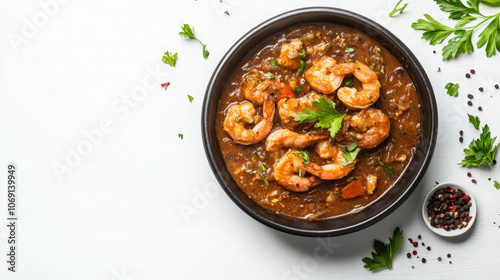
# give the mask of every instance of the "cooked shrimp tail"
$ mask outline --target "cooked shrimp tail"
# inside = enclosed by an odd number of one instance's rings
[[[269,134],[269,135],[266,139],[266,150],[271,152],[276,151],[283,148],[301,148],[309,146],[314,144],[324,139],[328,138],[328,135],[305,134],[301,134],[291,131],[287,129],[278,129]]]

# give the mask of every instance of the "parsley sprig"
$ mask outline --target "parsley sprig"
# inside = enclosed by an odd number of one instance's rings
[[[163,62],[170,65],[170,66],[175,67],[176,62],[178,53],[173,54],[168,51],[166,51],[163,56],[162,59]]]
[[[205,59],[208,58],[209,54],[209,52],[206,48],[206,44],[203,44],[194,34],[194,27],[191,27],[187,24],[183,24],[181,27],[182,31],[178,34],[189,39],[194,39],[196,40],[202,45],[203,49],[203,56]]]
[[[468,115],[469,122],[474,126],[476,130],[479,130],[480,124],[480,120],[478,116],[474,116],[470,114],[466,114]]]
[[[445,89],[447,90],[447,94],[453,97],[457,97],[459,93],[458,91],[459,85],[458,83],[454,84],[453,83],[449,83],[445,85]]]
[[[403,6],[399,8],[400,3],[404,0],[400,0],[396,5],[394,8],[389,14],[390,17],[397,13],[398,12],[402,13],[404,9],[408,6],[408,3],[403,4]]]
[[[305,152],[293,153],[293,155],[297,157],[301,157],[303,160],[303,164],[307,164],[310,163],[310,157],[307,151],[303,151]]]
[[[379,240],[374,240],[373,246],[376,252],[372,252],[372,258],[366,257],[361,260],[365,263],[364,268],[369,269],[370,271],[379,269],[383,268],[387,268],[392,269],[392,264],[393,258],[400,246],[403,240],[403,231],[398,227],[394,230],[392,238],[389,238],[389,244],[385,244],[385,243]]]
[[[328,100],[323,97],[318,100],[320,101],[315,101],[311,104],[319,110],[307,108],[302,109],[307,113],[300,112],[294,120],[302,123],[306,123],[318,121],[315,125],[315,127],[320,127],[327,128],[332,138],[336,136],[335,135],[340,129],[342,124],[342,120],[346,116],[335,109],[335,103],[328,99]]]
[[[439,22],[427,14],[424,14],[425,19],[419,19],[410,26],[416,30],[423,30],[422,39],[429,40],[430,45],[440,44],[451,35],[454,35],[442,49],[443,61],[454,58],[460,53],[468,53],[474,51],[474,46],[472,42],[472,36],[475,31],[489,21],[489,23],[478,36],[478,40],[476,44],[477,48],[481,48],[486,45],[485,49],[487,57],[494,55],[498,49],[500,52],[500,34],[499,23],[500,13],[487,16],[482,14],[479,9],[480,0],[468,0],[465,4],[460,0],[437,0],[436,2],[442,11],[449,13],[449,18],[457,21],[454,27],[450,27]],[[476,20],[481,20],[477,25],[466,25]]]
[[[495,156],[500,146],[500,144],[494,145],[497,137],[491,138],[491,133],[487,124],[482,129],[479,139],[472,140],[468,148],[464,149],[465,157],[459,164],[466,167],[479,166],[484,164],[494,165]]]
[[[350,164],[353,163],[356,158],[357,154],[360,152],[360,148],[357,145],[357,141],[356,140],[350,144],[347,149],[343,147],[344,148],[341,148],[345,162],[340,162],[340,165],[345,166]]]

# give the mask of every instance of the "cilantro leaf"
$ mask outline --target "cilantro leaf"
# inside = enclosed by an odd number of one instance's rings
[[[370,271],[379,269],[383,268],[387,268],[392,269],[393,258],[396,253],[400,247],[403,240],[403,231],[398,227],[394,230],[392,238],[389,238],[389,242],[390,243],[386,244],[379,240],[374,240],[373,246],[376,252],[372,252],[372,258],[366,257],[361,260],[365,263],[364,268],[369,269]]]
[[[416,30],[423,30],[425,31],[422,36],[422,39],[429,40],[430,45],[434,45],[442,43],[445,39],[456,30],[452,28],[440,23],[433,18],[427,14],[423,14],[427,20],[422,19],[418,19],[417,22],[412,23],[411,27]]]
[[[206,48],[206,44],[203,44],[194,34],[194,27],[191,27],[187,24],[183,24],[181,27],[182,32],[179,32],[179,35],[185,37],[189,39],[194,39],[196,40],[202,45],[203,49],[203,56],[205,59],[208,58],[209,54],[209,52]]]
[[[353,86],[354,84],[353,76],[352,75],[350,76],[346,76],[348,77],[344,78],[344,84],[347,86]]]
[[[480,120],[478,116],[473,116],[469,114],[467,114],[469,119],[469,122],[478,130],[479,130],[480,124]]]
[[[322,97],[318,100],[320,101],[315,101],[311,104],[319,110],[307,108],[303,108],[305,112],[300,112],[294,120],[302,123],[306,123],[318,121],[315,127],[322,127],[328,129],[332,138],[334,138],[336,133],[341,129],[342,121],[345,116],[346,115],[342,114],[335,109],[335,103],[328,99],[328,100]]]
[[[178,133],[178,137],[182,140],[184,135],[180,133]]]
[[[354,50],[354,48],[349,47],[345,47],[345,52],[348,53],[355,51]]]
[[[270,61],[269,59],[269,63],[272,67],[276,67],[277,65],[277,60],[275,59],[271,59]]]
[[[173,54],[168,51],[166,51],[163,56],[162,59],[163,62],[170,65],[170,66],[175,67],[177,57],[178,53]]]
[[[386,171],[391,174],[392,174],[396,173],[394,172],[394,168],[393,167],[389,167],[384,164],[384,163],[380,161],[381,162],[377,162],[377,164],[378,164],[384,168],[385,170]]]
[[[301,59],[300,62],[300,66],[298,70],[298,72],[303,72],[306,66],[306,62],[305,61]]]
[[[299,86],[295,86],[295,88],[293,90],[294,93],[299,93],[303,91],[303,89]]]
[[[479,166],[485,164],[494,165],[495,156],[500,146],[500,144],[494,145],[497,137],[491,138],[491,134],[489,130],[489,126],[485,125],[482,129],[479,139],[472,140],[468,148],[464,149],[464,152],[466,155],[462,161],[458,164],[466,167]]]
[[[459,93],[458,91],[459,85],[458,83],[454,84],[452,83],[448,83],[447,85],[446,83],[445,89],[447,89],[447,94],[453,97],[457,97]]]
[[[293,155],[297,157],[301,157],[303,160],[303,164],[307,164],[310,163],[310,158],[308,152],[304,151],[305,152],[293,153]]]
[[[401,0],[396,4],[396,6],[394,8],[389,14],[390,18],[392,16],[398,12],[402,13],[405,8],[407,7],[408,3],[406,3],[400,8],[398,8],[399,4],[403,1]]]

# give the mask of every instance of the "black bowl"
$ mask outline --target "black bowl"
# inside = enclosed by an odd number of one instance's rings
[[[209,163],[219,183],[231,199],[243,210],[253,218],[273,228],[289,233],[305,236],[335,236],[353,232],[373,224],[388,215],[403,203],[410,195],[417,186],[424,174],[432,157],[436,142],[438,121],[435,97],[429,80],[421,65],[413,54],[397,37],[381,26],[367,18],[346,10],[322,7],[314,7],[295,10],[281,14],[262,23],[250,31],[234,44],[222,59],[216,68],[209,82],[203,103],[202,124],[203,143]],[[373,204],[363,211],[350,216],[322,221],[312,221],[293,219],[278,215],[267,210],[260,206],[245,194],[238,186],[226,168],[216,136],[215,122],[218,102],[224,86],[233,71],[248,53],[258,44],[275,33],[297,24],[319,22],[333,23],[354,28],[373,38],[394,54],[406,69],[414,83],[420,98],[421,106],[421,137],[415,154],[406,171],[395,185]]]

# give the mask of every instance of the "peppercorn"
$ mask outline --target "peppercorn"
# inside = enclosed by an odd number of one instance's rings
[[[438,257],[438,261],[442,261],[442,258],[440,257]]]
[[[407,253],[407,257],[410,258],[411,258],[411,253]]]
[[[459,140],[460,143],[463,143],[463,137],[460,137]]]
[[[479,106],[478,109],[480,111],[482,111],[483,110],[481,106]]]
[[[483,90],[483,87],[479,87],[479,91],[482,92],[483,92],[484,88]]]
[[[470,101],[468,101],[467,104],[468,106],[472,106],[474,104]]]
[[[463,130],[460,130],[459,134],[462,136],[463,136]]]
[[[451,254],[449,252],[447,255],[448,258],[451,258]]]
[[[475,74],[475,70],[473,69],[471,69],[470,72],[471,74]]]
[[[500,86],[497,84],[495,84],[495,89],[499,89]]]
[[[465,76],[466,78],[470,78],[471,77],[469,73],[466,73]]]
[[[422,258],[422,263],[426,263],[426,258]]]

